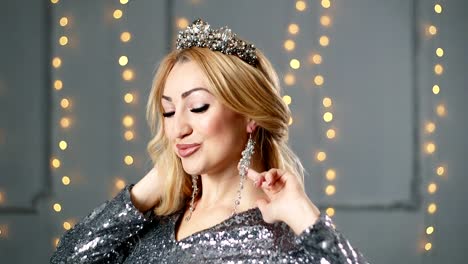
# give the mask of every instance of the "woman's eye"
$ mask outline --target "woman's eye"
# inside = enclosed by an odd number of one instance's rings
[[[175,112],[173,111],[171,112],[163,113],[164,118],[165,117],[169,117],[173,116]]]
[[[210,105],[208,104],[203,105],[202,107],[196,108],[191,109],[192,112],[199,113],[206,111],[209,107]],[[163,116],[167,118],[170,117],[171,117],[176,113],[173,111],[171,112],[169,112],[163,113]]]
[[[210,105],[208,104],[203,105],[202,107],[196,108],[191,109],[192,112],[198,113],[206,111],[209,107]]]

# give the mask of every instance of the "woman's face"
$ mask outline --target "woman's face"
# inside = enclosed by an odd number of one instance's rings
[[[247,135],[247,119],[229,109],[216,99],[209,89],[207,80],[200,68],[193,61],[178,62],[168,75],[163,92],[162,104],[164,113],[164,122],[165,134],[170,141],[176,154],[180,157],[185,171],[190,175],[213,174],[223,171],[229,166],[237,166]]]

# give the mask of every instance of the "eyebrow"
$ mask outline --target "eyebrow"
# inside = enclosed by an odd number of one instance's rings
[[[195,88],[194,88],[190,90],[186,91],[183,93],[182,93],[181,97],[182,99],[187,97],[188,96],[193,92],[200,90],[203,90],[209,93],[211,92],[205,88],[199,87]],[[172,102],[172,101],[171,97],[167,97],[169,96],[162,95],[162,98],[170,102]]]

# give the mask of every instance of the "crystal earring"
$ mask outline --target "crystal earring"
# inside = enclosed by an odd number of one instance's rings
[[[254,153],[254,148],[255,142],[252,138],[252,134],[250,132],[249,134],[249,138],[247,144],[245,148],[242,152],[242,157],[239,162],[238,169],[239,167],[240,183],[239,188],[237,193],[237,197],[235,201],[234,209],[232,215],[236,214],[237,210],[238,205],[239,206],[241,198],[241,193],[243,189],[245,180],[249,166],[250,166],[251,158]]]
[[[189,221],[195,208],[194,209],[194,204],[195,198],[198,194],[198,186],[197,182],[198,178],[198,175],[193,175],[191,176],[192,180],[192,193],[190,205],[189,211],[189,215],[184,219],[187,221]]]

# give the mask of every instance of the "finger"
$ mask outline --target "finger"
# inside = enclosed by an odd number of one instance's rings
[[[259,173],[254,170],[250,168],[249,168],[247,172],[247,176],[253,181],[254,185],[254,186],[258,187],[262,186],[262,185],[265,180],[264,176],[265,172]]]
[[[265,178],[265,179],[268,184],[268,186],[273,186],[276,182],[282,178],[285,173],[285,171],[280,169],[272,168],[266,173]]]

